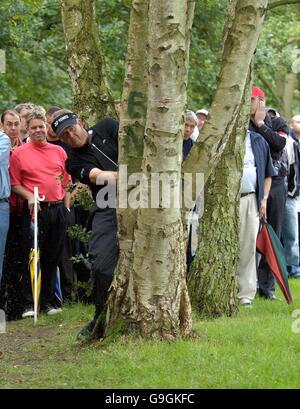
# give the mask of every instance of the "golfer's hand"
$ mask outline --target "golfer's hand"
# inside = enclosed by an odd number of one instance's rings
[[[118,178],[118,172],[114,171],[105,171],[105,173],[107,177],[108,181],[113,181],[113,182],[117,180]]]
[[[115,184],[117,180],[118,176],[118,172],[112,171],[103,171],[97,176],[96,183],[97,185],[101,185],[106,183],[111,184]]]

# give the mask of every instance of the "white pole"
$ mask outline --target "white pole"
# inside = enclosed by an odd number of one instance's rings
[[[37,269],[38,253],[38,207],[39,201],[43,201],[45,198],[45,196],[39,197],[38,191],[38,187],[34,187],[34,323],[35,325],[37,321],[38,301],[38,296],[37,292],[38,286],[38,273]]]
[[[38,215],[37,216],[38,204],[38,187],[34,187],[34,324],[36,324],[37,320],[38,299],[37,298],[37,266],[38,256],[37,252],[38,248],[37,239],[37,223],[38,223],[37,219]]]

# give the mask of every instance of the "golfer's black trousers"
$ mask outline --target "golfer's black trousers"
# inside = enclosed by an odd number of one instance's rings
[[[107,208],[102,210],[96,211],[93,216],[92,227],[92,233],[89,250],[91,261],[91,272],[92,284],[93,298],[95,305],[95,320],[102,313],[105,307],[108,295],[108,291],[112,280],[114,271],[118,260],[119,250],[117,236],[117,229],[116,210]]]

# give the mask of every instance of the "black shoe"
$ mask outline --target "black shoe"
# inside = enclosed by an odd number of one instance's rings
[[[86,340],[90,338],[91,338],[96,322],[94,319],[87,324],[83,327],[77,336],[77,340],[82,341]]]
[[[269,299],[267,300],[278,301],[283,301],[279,298],[274,294],[271,295],[265,298]]]
[[[283,301],[279,298],[274,294],[269,294],[267,295],[261,292],[260,291],[259,296],[262,298],[266,300],[277,301]]]
[[[265,292],[264,292],[260,289],[258,289],[258,294],[260,298],[265,299],[271,300],[276,298],[276,297],[274,293],[267,292],[269,293]]]

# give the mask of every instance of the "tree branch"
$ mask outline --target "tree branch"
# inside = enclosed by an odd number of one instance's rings
[[[267,8],[267,11],[273,10],[274,8],[279,7],[285,5],[296,4],[300,4],[300,0],[279,0],[269,4]]]
[[[261,74],[257,74],[258,78],[266,89],[268,90],[273,97],[277,102],[278,106],[277,108],[281,107],[281,101],[277,94],[275,92],[269,84],[264,78]]]

